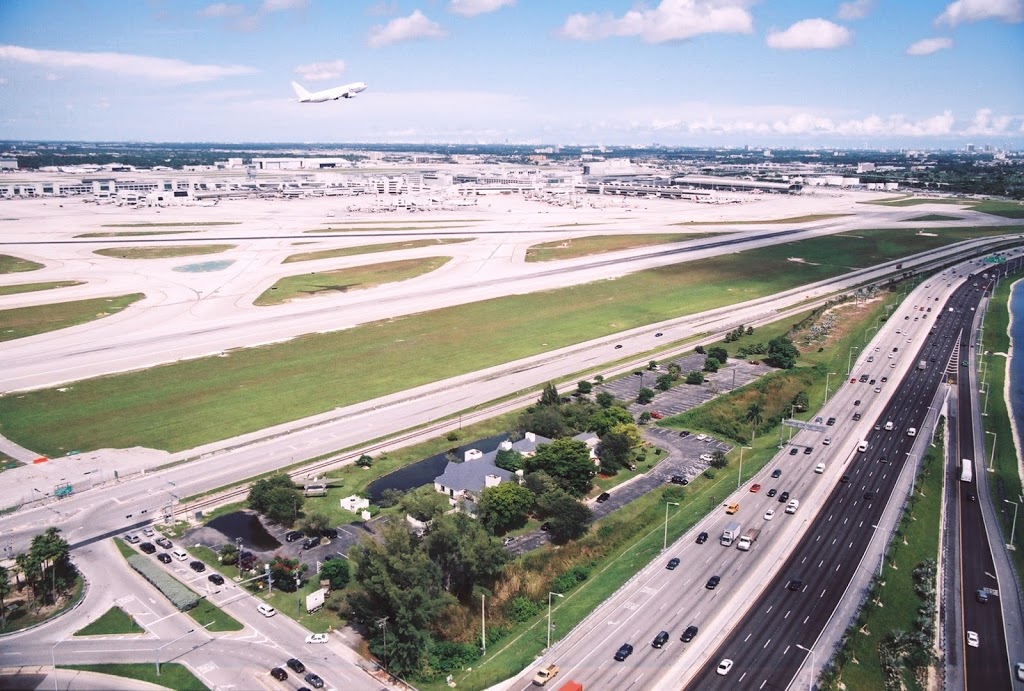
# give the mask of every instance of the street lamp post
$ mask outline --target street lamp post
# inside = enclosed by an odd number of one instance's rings
[[[550,649],[551,643],[551,622],[552,594],[560,598],[565,597],[561,594],[552,592],[549,591],[548,605],[547,628],[547,644],[546,648]]]
[[[161,672],[160,652],[163,648],[176,642],[193,633],[195,630],[194,628],[189,630],[177,638],[155,649],[155,663],[157,676],[160,676]]]
[[[386,616],[377,620],[377,625],[383,629],[384,643],[384,669],[387,673],[388,662],[386,628],[388,617]]]
[[[743,454],[744,450],[752,449],[752,447],[740,447],[739,470],[737,485],[738,490],[741,484],[742,474],[742,468]]]
[[[859,351],[861,348],[854,346],[849,349],[848,368],[848,372],[847,376],[851,376],[849,375],[852,374],[852,355],[854,351]]]
[[[1003,499],[1004,502],[1013,504],[1015,507],[1014,511],[1014,515],[1012,524],[1011,533],[1010,543],[1006,545],[1007,549],[1011,550],[1015,550],[1015,529],[1017,516],[1017,512],[1019,507],[1019,502],[1011,501],[1007,499]]]
[[[987,416],[987,406],[989,395],[989,390],[986,390],[985,397],[985,402],[983,410],[983,416]]]
[[[806,652],[810,653],[811,657],[811,667],[809,671],[808,691],[812,691],[813,684],[814,680],[814,671],[815,667],[813,646],[812,648],[806,648],[800,644],[796,644],[796,648],[797,647]]]
[[[824,402],[827,403],[829,395],[830,390],[829,383],[830,376],[837,373],[828,372],[826,379],[826,387],[825,391]]]
[[[644,373],[643,370],[638,370],[633,373],[640,378],[640,383],[639,388],[642,389],[643,387],[643,377]]]
[[[876,331],[878,330],[878,326],[872,326],[874,327],[869,327],[865,332],[863,340],[864,343],[866,343],[868,334],[872,331]]]
[[[667,549],[667,534],[668,512],[669,506],[679,506],[679,502],[666,502],[665,509],[664,533],[663,544],[663,550]]]
[[[989,434],[993,436],[992,448],[990,453],[990,457],[988,467],[988,472],[994,472],[993,465],[994,458],[994,454],[996,446],[997,435],[995,432],[985,431],[985,434]]]

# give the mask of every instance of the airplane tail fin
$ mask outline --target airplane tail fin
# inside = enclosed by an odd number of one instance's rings
[[[310,93],[297,83],[293,81],[291,84],[295,92],[299,99],[303,99],[309,97]]]

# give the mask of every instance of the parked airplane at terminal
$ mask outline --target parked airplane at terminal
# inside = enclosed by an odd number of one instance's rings
[[[316,92],[310,92],[305,89],[298,83],[293,81],[292,85],[298,97],[299,103],[319,103],[342,98],[349,99],[353,98],[359,93],[367,88],[367,84],[363,82],[356,82],[333,88]]]

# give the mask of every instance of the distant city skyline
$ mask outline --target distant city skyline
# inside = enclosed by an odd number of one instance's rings
[[[0,5],[0,139],[108,141],[314,142],[716,146],[879,148],[1023,147],[1024,139],[1024,0],[850,1],[650,0],[644,5],[626,0],[540,2],[536,0],[403,0],[327,2],[320,0],[77,2],[7,0]],[[289,83],[294,80],[313,91],[361,80],[370,86],[355,99],[299,105]]]

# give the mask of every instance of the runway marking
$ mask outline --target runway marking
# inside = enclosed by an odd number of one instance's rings
[[[623,604],[623,608],[632,611],[638,609],[640,605],[637,603],[630,601]]]
[[[767,647],[770,643],[772,639],[770,638],[768,639],[767,639],[762,648],[763,649],[767,648]]]
[[[782,655],[787,655],[791,647],[790,645],[787,645],[782,653]]]
[[[748,633],[747,637],[744,639],[744,643],[748,642],[751,637],[752,637],[752,633]]]
[[[773,606],[769,606],[769,608],[765,611],[765,615],[766,614],[770,613],[773,608]]]
[[[823,564],[823,560],[821,561],[820,561],[817,567],[818,568],[820,569],[821,568]]]
[[[848,546],[848,549],[852,548],[854,544],[852,541],[851,541]]]
[[[783,618],[788,620],[788,616],[791,614],[791,610],[787,610]]]
[[[763,680],[761,684],[758,688],[761,689],[766,685],[768,681],[767,678]]]
[[[835,571],[836,572],[838,571],[841,565],[841,563],[839,564],[837,564]]]
[[[197,668],[197,671],[201,674],[205,674],[213,670],[218,669],[218,666],[213,662],[209,662]]]
[[[819,599],[822,598],[827,590],[828,589],[824,589],[819,597]]]
[[[806,616],[802,623],[805,624],[807,624],[809,620],[809,616],[810,615]]]

